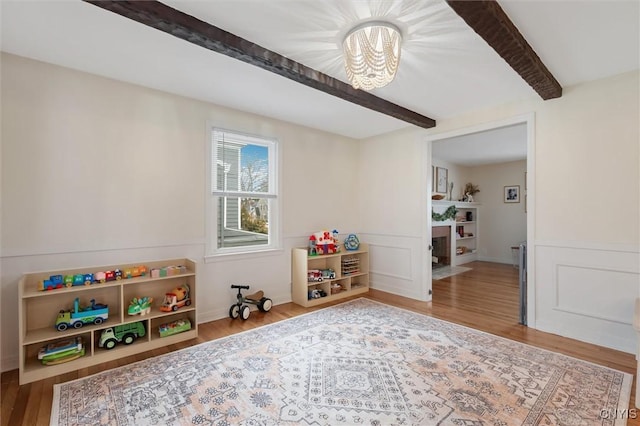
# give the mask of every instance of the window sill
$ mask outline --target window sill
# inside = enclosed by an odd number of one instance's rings
[[[262,250],[248,251],[229,253],[223,253],[208,255],[204,256],[204,263],[212,263],[224,261],[241,260],[251,258],[255,258],[273,256],[280,255],[284,253],[284,249],[280,248],[271,248]]]

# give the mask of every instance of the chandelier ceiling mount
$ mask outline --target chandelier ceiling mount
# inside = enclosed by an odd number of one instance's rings
[[[402,35],[399,29],[394,25],[387,22],[377,21],[369,21],[358,25],[348,32],[343,42],[345,65],[346,74],[353,87],[357,89],[369,90],[386,86],[395,78],[400,59]]]

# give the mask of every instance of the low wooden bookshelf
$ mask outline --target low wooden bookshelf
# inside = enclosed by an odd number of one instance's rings
[[[369,288],[369,249],[367,244],[361,243],[358,250],[348,251],[343,248],[341,252],[333,254],[309,256],[307,248],[292,248],[292,299],[294,303],[306,307],[314,306],[326,303],[333,300],[340,299],[368,292]],[[309,270],[325,270],[330,268],[335,274],[335,278],[324,278],[320,281],[308,281],[308,274]],[[309,297],[309,293],[314,290],[321,290],[326,296],[317,298]]]
[[[62,374],[197,337],[196,292],[196,262],[184,258],[123,264],[31,273],[24,274],[19,283],[19,379],[20,385]],[[69,275],[93,273],[100,271],[126,270],[139,265],[145,265],[148,271],[142,276],[91,284],[40,291],[38,283],[54,275]],[[58,331],[55,326],[58,312],[72,308],[77,297],[81,306],[88,306],[93,298],[96,303],[108,305],[108,319],[100,324],[85,324],[78,328],[70,327],[63,331]],[[43,365],[38,359],[38,352],[42,347],[80,336],[84,342],[85,352],[83,356],[67,362],[53,365]],[[101,348],[98,344],[103,330],[117,326],[142,321],[147,332],[129,344],[119,343],[112,349]],[[190,304],[174,311],[164,312],[160,310],[165,294],[184,285],[189,285]],[[139,298],[144,296],[153,297],[151,312],[145,315],[128,315],[129,302],[135,297]],[[160,337],[159,326],[174,321],[188,319],[191,324],[190,330],[166,337]],[[178,272],[168,276],[151,277],[150,269],[162,269],[171,266],[184,266]]]

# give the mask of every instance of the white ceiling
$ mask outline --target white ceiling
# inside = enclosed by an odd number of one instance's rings
[[[432,143],[432,155],[433,159],[463,166],[476,166],[522,160],[527,159],[527,129],[526,124],[518,124],[451,138],[438,140]]]
[[[344,101],[241,62],[207,50],[78,0],[54,1],[21,1],[1,0],[1,47],[3,51],[278,119],[355,138],[364,138],[411,126],[404,122]],[[404,37],[400,70],[395,80],[387,87],[373,91],[375,95],[437,120],[520,98],[541,98],[441,0],[231,0],[187,1],[169,0],[166,4],[341,80],[347,81],[342,67],[340,44],[345,33],[359,22],[374,18],[388,20],[401,28]],[[563,87],[629,71],[639,69],[640,5],[639,1],[539,0],[535,1],[500,1],[501,5]]]

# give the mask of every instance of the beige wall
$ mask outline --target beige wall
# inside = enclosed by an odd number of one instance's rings
[[[469,168],[444,161],[434,157],[432,161],[433,168],[442,167],[447,169],[448,182],[454,184],[452,193],[452,197],[454,201],[460,200],[463,196],[462,191],[464,187],[469,180]],[[434,170],[434,174],[433,178],[436,179],[437,174]],[[449,194],[447,191],[447,199]]]
[[[566,88],[561,98],[544,102],[532,94],[531,99],[478,111],[451,119],[439,120],[437,127],[427,132],[432,137],[461,131],[534,113],[534,150],[528,158],[531,163],[529,202],[535,195],[535,203],[528,206],[534,210],[533,240],[528,242],[533,261],[530,265],[529,278],[536,291],[530,301],[534,306],[535,326],[540,329],[631,352],[635,351],[635,335],[631,326],[634,298],[639,295],[640,195],[639,71]],[[426,209],[419,204],[430,189],[426,184],[430,171],[421,173],[425,183],[421,187],[413,180],[420,176],[419,168],[426,164],[426,131],[415,129],[361,142],[361,157],[368,161],[361,163],[359,192],[367,195],[360,200],[365,203],[389,197],[389,187],[396,188],[385,206],[385,214],[367,215],[362,228],[373,235],[385,228],[385,238],[377,238],[371,249],[378,252],[377,274],[372,274],[372,284],[393,292],[424,296],[431,283],[426,282],[427,239],[418,241],[416,235],[425,235]],[[387,185],[368,185],[365,177],[385,167],[388,146],[394,146],[394,162],[405,166]],[[383,253],[391,250],[404,253],[408,261],[404,270],[398,270]],[[597,282],[584,282],[596,276],[600,277]]]
[[[626,226],[620,226],[613,218],[615,213],[610,201],[623,200],[625,217],[640,218],[640,176],[639,73],[635,71],[605,79],[565,88],[561,98],[545,101],[536,98],[441,121],[431,133],[436,134],[515,116],[531,112],[535,113],[535,139],[536,239],[541,240],[623,244],[637,247],[640,242],[640,221],[636,220]]]
[[[2,370],[17,367],[17,281],[23,272],[132,262],[156,259],[190,257],[200,263],[198,308],[200,321],[224,317],[235,297],[229,286],[234,283],[250,284],[254,290],[261,289],[278,304],[290,300],[290,247],[306,243],[309,233],[334,227],[344,233],[357,232],[359,224],[355,187],[358,165],[358,144],[354,140],[315,130],[3,53],[1,58],[2,108],[2,173],[1,268]],[[204,264],[205,218],[205,148],[208,138],[206,122],[225,128],[279,139],[281,145],[283,250],[268,255],[245,257],[240,256]],[[322,162],[331,166],[316,174],[310,165]]]
[[[363,240],[371,243],[372,285],[410,297],[424,298],[430,283],[426,283],[425,223],[428,174],[425,145],[428,136],[533,112],[535,117],[535,231],[536,278],[537,314],[541,328],[622,349],[635,345],[633,330],[619,318],[631,317],[632,304],[626,302],[637,296],[640,197],[638,71],[566,89],[562,98],[544,102],[536,98],[441,121],[430,131],[412,128],[362,142],[34,61],[2,53],[1,64],[2,101],[1,210],[2,370],[16,365],[17,281],[22,272],[186,256],[201,262],[204,251],[204,214],[206,121],[230,129],[278,138],[282,144],[283,251],[265,256],[240,257],[201,265],[198,278],[205,291],[199,290],[198,306],[201,320],[225,316],[234,296],[228,285],[241,281],[263,289],[276,303],[290,300],[290,247],[305,243],[308,232],[330,227],[345,233],[360,232]],[[573,291],[580,288],[581,269],[571,270],[556,284],[551,273],[564,252],[591,250],[589,268],[596,264],[611,281],[591,284],[588,296],[596,299],[557,306],[582,313],[575,325],[569,316],[555,317],[552,299],[557,284]],[[327,158],[334,173],[311,174],[309,164]],[[619,289],[606,271],[626,274]],[[620,225],[619,216],[631,218]],[[614,201],[622,200],[622,211]]]
[[[526,168],[526,160],[481,166],[469,167],[470,180],[480,188],[480,192],[474,196],[474,200],[481,203],[478,216],[479,226],[478,256],[479,260],[504,263],[510,263],[514,261],[511,246],[517,246],[527,239],[524,180]],[[504,203],[504,186],[513,186],[520,185],[520,203]]]

